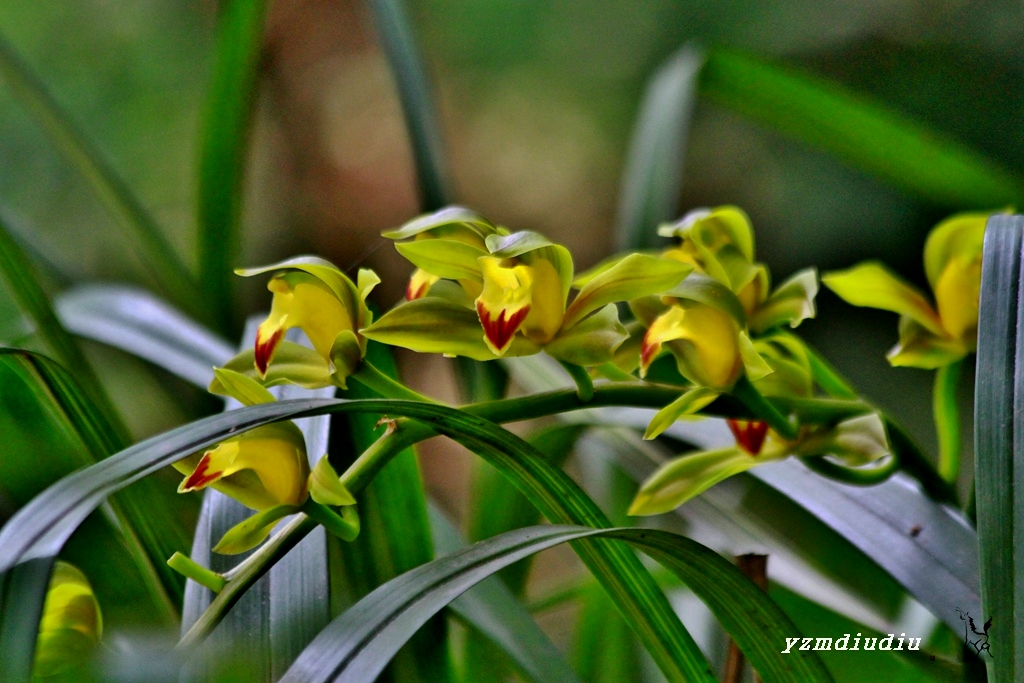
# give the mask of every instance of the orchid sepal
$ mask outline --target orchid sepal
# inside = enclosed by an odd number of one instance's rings
[[[211,486],[255,510],[262,510],[284,504],[299,505],[307,498],[309,467],[301,431],[291,422],[280,422],[260,426],[224,441],[203,453],[197,453],[173,464],[176,469],[186,475],[177,490],[182,494]]]
[[[284,340],[279,343],[274,354],[274,362],[269,365],[266,375],[261,377],[255,366],[254,357],[254,349],[250,348],[243,351],[226,363],[223,368],[242,374],[266,387],[291,384],[310,389],[324,388],[333,384],[329,367],[317,352],[305,346]],[[212,393],[222,395],[232,395],[216,376],[207,389]]]
[[[461,206],[450,206],[438,211],[419,216],[396,229],[383,232],[382,236],[389,239],[396,240],[408,239],[432,231],[437,231],[443,233],[447,230],[466,230],[475,234],[482,240],[492,234],[497,234],[504,232],[476,212]]]
[[[711,403],[720,396],[720,392],[704,387],[696,387],[684,392],[681,396],[658,411],[647,426],[643,439],[648,440],[655,439],[678,420],[688,419],[700,419],[700,416],[693,415]]]
[[[342,506],[355,505],[356,501],[350,491],[344,486],[338,474],[329,461],[327,454],[321,457],[313,468],[309,476],[309,489],[311,498],[315,501],[324,505],[337,507]]]
[[[269,535],[278,522],[286,517],[301,511],[301,506],[288,504],[276,506],[260,511],[235,525],[226,532],[212,549],[216,553],[226,555],[233,555],[245,552],[261,544]]]

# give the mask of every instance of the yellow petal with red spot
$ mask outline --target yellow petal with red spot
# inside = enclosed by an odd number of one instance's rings
[[[475,302],[476,311],[484,331],[484,339],[490,349],[497,355],[502,355],[530,313],[534,286],[534,279],[532,269],[511,259],[501,259],[494,257],[480,257],[480,261],[484,282],[482,292]]]
[[[660,352],[664,342],[679,338],[685,332],[682,323],[685,313],[680,306],[672,306],[668,311],[656,318],[644,335],[641,348],[640,376],[645,376],[650,365]]]
[[[202,454],[190,473],[187,466],[180,462],[176,467],[188,474],[177,490],[182,493],[198,490],[211,486],[253,509],[261,510],[280,505],[299,505],[306,499],[309,467],[301,434],[293,425],[268,425],[250,431],[243,435],[223,442]]]
[[[275,276],[268,284],[268,288],[274,295],[269,317],[258,327],[255,344],[255,365],[261,376],[265,377],[274,352],[287,330],[297,327],[303,330],[319,355],[329,364],[331,348],[337,335],[343,331],[354,331],[353,318],[358,313],[349,311],[334,291],[321,280],[307,273],[297,271]]]
[[[675,305],[656,319],[645,334],[641,349],[641,371],[645,372],[664,344],[674,342],[671,347],[683,375],[698,385],[716,389],[728,389],[735,383],[742,371],[743,367],[739,344],[739,327],[731,316],[715,308],[700,303],[687,307]]]
[[[407,286],[406,295],[406,300],[411,301],[423,297],[427,292],[432,284],[442,279],[419,268],[418,267],[413,273]]]

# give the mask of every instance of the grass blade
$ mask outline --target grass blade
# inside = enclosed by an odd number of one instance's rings
[[[353,400],[304,399],[253,406],[199,420],[138,444],[98,464],[60,480],[19,511],[0,532],[0,572],[4,572],[27,560],[55,555],[86,516],[115,491],[184,456],[212,445],[228,435],[274,421],[318,414],[356,412],[412,418],[478,452],[503,471],[529,496],[549,520],[608,527],[607,519],[568,476],[546,464],[536,450],[511,433],[482,418],[443,406],[406,401],[375,399]],[[705,661],[646,569],[632,553],[615,545],[589,544],[576,548],[584,562],[606,587],[641,641],[670,680],[712,680]],[[218,597],[227,606],[239,593],[225,590]]]
[[[194,314],[205,313],[199,308],[204,300],[199,294],[198,285],[182,259],[171,246],[151,215],[109,162],[57,103],[44,85],[4,38],[0,37],[0,74],[18,98],[76,170],[85,180],[116,223],[133,238],[130,242],[135,247],[139,260],[165,294]]]
[[[990,636],[989,681],[1006,682],[1018,680],[1024,671],[1024,582],[1020,575],[1024,562],[1020,538],[1024,529],[1017,521],[1024,512],[1024,493],[1015,483],[1024,471],[1021,437],[1024,433],[1020,413],[1024,399],[1024,365],[1017,360],[1024,355],[1024,332],[1020,326],[1021,249],[1024,220],[1019,216],[995,216],[989,219],[985,237],[980,303],[975,397],[975,451],[976,513],[980,561],[982,610],[971,614],[979,625],[992,618]],[[965,631],[965,638],[976,639]]]
[[[676,217],[683,173],[689,125],[695,103],[698,75],[703,64],[703,56],[699,50],[688,45],[679,50],[660,67],[649,82],[634,126],[621,188],[616,226],[617,248],[622,251],[649,248],[657,245],[656,226]]]
[[[474,484],[474,513],[469,523],[471,541],[482,540],[514,529],[537,524],[541,521],[539,513],[529,500],[497,471],[481,461]],[[572,452],[577,440],[589,428],[583,424],[556,424],[533,433],[527,439],[530,444],[545,456],[552,466],[560,468]],[[530,564],[525,560],[502,572],[501,576],[514,593],[520,594],[525,587]]]
[[[20,565],[0,577],[0,652],[3,656],[4,668],[1,679],[6,683],[26,683],[31,680],[37,635],[47,590],[55,558],[41,558]]]
[[[65,327],[74,334],[110,345],[144,359],[205,390],[213,378],[212,367],[225,364],[234,354],[232,347],[225,341],[160,299],[143,290],[126,286],[89,284],[77,287],[62,293],[55,301],[56,314]]]
[[[812,146],[832,153],[859,169],[871,174],[911,194],[944,207],[990,209],[1024,204],[1024,184],[1019,178],[970,148],[866,99],[854,95],[834,84],[784,67],[767,64],[755,58],[723,49],[711,50],[700,77],[700,92],[712,100]]]
[[[797,630],[775,604],[724,559],[697,543],[671,533],[646,529],[596,529],[568,526],[546,526],[515,530],[456,552],[407,573],[385,585],[334,621],[314,642],[283,678],[283,682],[343,681],[347,683],[372,682],[396,649],[430,616],[474,584],[511,563],[561,543],[601,537],[626,541],[646,552],[673,571],[704,600],[725,625],[766,681],[828,681],[832,679],[816,656],[790,658],[780,653],[777,644]]]
[[[267,0],[230,0],[221,4],[215,52],[203,119],[200,146],[197,219],[198,231],[199,281],[203,295],[212,305],[215,317],[221,327],[230,325],[233,314],[231,306],[231,279],[237,253],[238,231],[243,205],[243,183],[254,103]]]
[[[977,534],[960,511],[935,501],[923,493],[915,480],[901,473],[878,485],[867,487],[852,487],[815,475],[799,462],[790,459],[757,467],[747,473],[778,491],[813,515],[869,557],[908,590],[915,598],[952,628],[959,629],[962,624],[955,608],[974,609],[980,604],[978,556],[962,549],[977,547]],[[713,449],[732,443],[733,438],[721,420],[707,419],[698,422],[676,422],[664,434],[704,449]],[[645,409],[617,408],[586,411],[565,417],[598,425],[621,425],[643,430],[655,412]],[[557,370],[547,369],[534,357],[507,364],[516,380],[533,392],[557,389]],[[659,463],[631,461],[622,464],[637,481],[644,481]],[[915,536],[910,531],[917,526],[928,531]]]
[[[20,507],[55,480],[105,457],[110,451],[110,436],[89,399],[75,386],[73,379],[51,360],[25,351],[0,349],[0,439],[4,444],[4,457],[0,459],[0,477],[4,508]],[[158,552],[173,552],[175,540],[185,544],[181,528],[173,521],[181,510],[167,504],[168,520],[155,521],[142,516],[139,494],[147,495],[147,505],[159,507],[170,501],[150,486],[142,491],[125,491],[103,508],[103,515],[92,518],[67,550],[68,557],[92,577],[99,599],[111,607],[105,616],[109,624],[139,623],[139,614],[132,614],[130,606],[146,606],[144,621],[154,626],[164,626],[177,620],[175,603],[182,587],[177,577],[152,555]],[[0,639],[0,660],[13,671],[21,670],[23,657],[29,659],[25,667],[31,667],[33,645],[49,571],[49,559],[36,566],[45,569],[44,575],[37,577],[40,594],[31,594],[23,581],[34,581],[35,569],[19,566],[0,589],[0,621],[4,632]],[[129,560],[110,564],[96,554],[101,548],[126,554]]]
[[[481,582],[453,601],[449,606],[453,614],[472,628],[516,665],[521,673],[537,683],[561,682],[574,683],[579,680],[562,655],[519,600],[496,576]],[[438,552],[444,554],[452,553],[466,547],[467,543],[448,519],[435,506],[430,509],[433,533],[437,540]],[[465,680],[493,680],[488,678],[473,677],[467,674]]]
[[[382,46],[394,74],[412,148],[420,197],[420,209],[425,212],[435,211],[452,202],[453,193],[451,189],[443,142],[430,90],[429,81],[415,39],[413,31],[402,0],[370,0],[368,4],[372,12]]]
[[[412,448],[406,448],[379,472],[360,497],[361,534],[354,542],[343,546],[341,555],[349,582],[351,603],[395,577],[434,558],[434,549],[426,502],[426,495],[418,461]],[[391,670],[394,680],[404,682],[440,683],[450,678],[447,645],[447,626],[443,618],[435,618],[411,640],[408,647],[392,662]],[[347,419],[351,440],[346,446],[352,458],[337,469],[342,472],[355,457],[375,442],[385,430],[373,415],[348,415]],[[397,378],[397,367],[389,347],[371,341],[367,348],[367,360],[391,378]],[[356,381],[340,395],[349,399],[374,398],[378,395]]]
[[[121,424],[90,365],[77,345],[58,320],[26,256],[10,236],[4,224],[0,223],[0,345],[27,349],[48,355],[74,374],[82,387],[106,415],[107,420],[117,432],[121,448],[128,442],[127,429]]]

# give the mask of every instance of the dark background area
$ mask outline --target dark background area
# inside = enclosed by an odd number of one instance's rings
[[[1018,175],[1024,147],[1021,131],[1024,20],[1019,3],[914,0],[829,3],[802,1],[756,2],[416,0],[409,4],[434,82],[459,200],[512,229],[537,229],[568,245],[582,268],[610,253],[620,175],[631,128],[646,80],[663,60],[685,43],[733,47],[834,81],[972,147]],[[376,43],[368,13],[360,3],[335,0],[279,0],[271,6],[244,227],[244,266],[312,250],[348,269],[358,264],[375,267],[386,280],[376,299],[385,308],[401,293],[409,267],[377,234],[417,214],[410,153],[390,74]],[[193,253],[196,138],[216,14],[213,1],[7,0],[0,5],[0,29],[145,201],[181,253]],[[826,271],[875,257],[922,285],[921,250],[926,232],[952,209],[920,200],[726,109],[701,99],[690,132],[679,211],[727,203],[740,205],[754,220],[760,258],[770,265],[776,281],[809,264]],[[0,86],[0,199],[22,235],[68,277],[146,282],[146,275],[127,254],[126,239],[4,85]],[[800,328],[870,398],[897,413],[929,449],[934,443],[930,422],[930,372],[889,368],[883,356],[896,339],[896,315],[853,309],[823,291],[817,319]],[[181,417],[157,397],[140,402],[136,427],[142,433],[168,426]],[[120,377],[136,397],[157,384],[141,367]],[[247,311],[267,304],[260,283],[239,283]]]

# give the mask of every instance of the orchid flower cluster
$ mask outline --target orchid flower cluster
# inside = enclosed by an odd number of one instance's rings
[[[774,287],[767,267],[755,258],[754,234],[748,216],[734,206],[693,211],[658,232],[674,242],[664,251],[623,254],[577,274],[569,249],[535,232],[508,230],[467,209],[455,206],[418,218],[384,235],[414,267],[402,302],[375,319],[365,300],[380,279],[370,270],[360,270],[354,282],[336,266],[315,257],[301,257],[257,269],[236,271],[243,276],[270,274],[271,309],[252,346],[218,369],[210,390],[250,405],[275,400],[267,388],[288,383],[312,389],[368,381],[377,371],[365,360],[368,341],[484,362],[543,353],[561,362],[579,384],[581,401],[592,395],[593,381],[674,387],[679,396],[655,413],[644,437],[655,438],[677,422],[710,414],[726,417],[736,443],[726,448],[685,454],[666,463],[640,488],[629,513],[642,516],[670,510],[731,475],[785,457],[828,458],[834,468],[891,467],[896,461],[883,418],[875,410],[823,423],[802,424],[781,408],[830,390],[821,380],[819,359],[792,330],[814,315],[819,281],[815,269],[801,270]],[[291,422],[258,427],[177,464],[185,475],[180,492],[214,487],[258,512],[229,532],[214,550],[239,553],[260,543],[281,517],[303,510],[345,539],[359,533],[354,499],[325,455],[311,468],[301,433]],[[935,368],[958,361],[975,348],[984,214],[963,214],[938,225],[925,244],[925,265],[936,303],[876,262],[821,277],[822,282],[849,303],[899,312],[899,344],[890,355],[891,364]],[[284,339],[285,332],[295,327],[305,332],[309,347]]]

